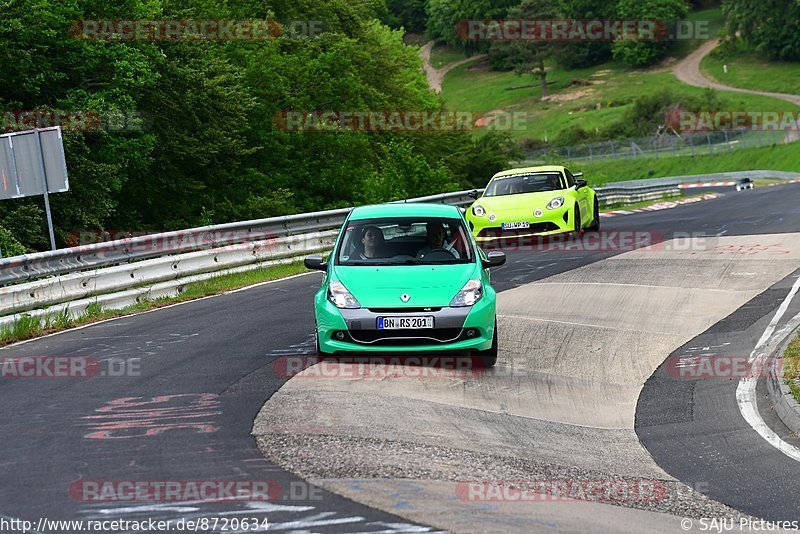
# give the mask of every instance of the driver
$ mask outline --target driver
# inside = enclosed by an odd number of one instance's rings
[[[446,235],[443,223],[436,221],[431,221],[426,224],[426,245],[421,248],[417,254],[418,258],[424,257],[424,255],[433,250],[439,249],[448,251],[456,258],[460,259],[460,255],[453,245],[447,242],[445,238]]]
[[[365,227],[362,231],[362,239],[361,237],[362,250],[359,255],[359,259],[371,259],[381,257],[382,248],[384,245],[385,241],[383,233],[379,227],[370,225]]]

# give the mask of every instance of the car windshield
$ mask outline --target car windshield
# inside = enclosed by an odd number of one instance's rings
[[[524,193],[531,193],[557,190],[562,189],[561,175],[557,172],[551,173],[522,174],[499,177],[492,180],[487,187],[484,196],[500,196]]]
[[[359,265],[408,265],[470,263],[474,262],[474,253],[469,235],[461,219],[455,218],[420,217],[372,219],[350,221],[345,229],[338,248],[337,264],[354,266]]]

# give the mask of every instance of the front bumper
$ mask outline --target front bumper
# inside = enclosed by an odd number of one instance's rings
[[[488,216],[481,217],[469,216],[468,223],[471,231],[476,241],[480,243],[501,241],[508,239],[516,239],[525,237],[553,235],[572,231],[574,227],[574,211],[563,206],[555,210],[544,210],[542,216],[536,217],[531,214],[518,218],[512,216],[498,215],[494,221],[489,221]],[[525,229],[503,230],[501,226],[503,222],[524,222],[530,223],[530,228]]]
[[[472,307],[453,308],[448,306],[424,311],[414,308],[374,309],[362,308],[353,310],[336,308],[326,299],[317,302],[316,311],[317,326],[321,352],[329,354],[356,353],[451,352],[462,352],[486,350],[491,347],[494,334],[495,308],[494,293],[486,294]],[[398,330],[377,330],[377,318],[383,316],[400,316],[405,315],[430,315],[434,317],[434,329]],[[335,339],[338,332],[344,339]]]

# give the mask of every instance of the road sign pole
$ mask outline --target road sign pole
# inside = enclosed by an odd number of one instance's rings
[[[56,245],[55,241],[51,210],[50,206],[46,170],[39,129],[34,128],[37,152],[39,156],[40,168],[42,174],[43,192],[46,214],[51,250],[56,250]]]

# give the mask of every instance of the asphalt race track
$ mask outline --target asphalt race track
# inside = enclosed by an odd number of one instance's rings
[[[639,343],[630,360],[615,362],[632,373],[617,379],[603,369],[602,352],[595,370],[561,368],[550,353],[552,369],[527,368],[528,375],[514,384],[536,398],[516,396],[509,405],[495,406],[477,391],[454,390],[443,380],[426,389],[416,381],[356,381],[341,386],[291,379],[276,371],[278,359],[310,352],[313,326],[311,297],[319,283],[319,275],[311,274],[93,325],[0,349],[1,358],[32,356],[85,356],[129,370],[118,375],[87,378],[0,378],[4,453],[0,462],[0,517],[39,520],[138,518],[172,519],[269,517],[269,531],[320,532],[428,532],[442,530],[483,531],[495,521],[499,531],[576,531],[567,514],[579,522],[595,516],[600,526],[647,524],[674,532],[681,514],[734,513],[773,520],[800,520],[800,465],[770,445],[743,420],[736,399],[737,380],[676,380],[670,375],[669,358],[716,350],[718,354],[750,354],[797,279],[800,220],[800,183],[739,192],[726,187],[721,198],[659,211],[603,219],[602,231],[655,236],[655,245],[685,238],[712,240],[725,251],[742,253],[742,238],[750,247],[741,264],[721,257],[707,273],[687,270],[680,275],[690,289],[683,291],[658,278],[674,269],[673,257],[609,248],[547,251],[508,251],[508,263],[492,273],[504,317],[500,357],[524,368],[526,352],[535,352],[536,363],[549,358],[546,350],[533,348],[532,341],[546,337],[562,344],[589,328],[618,329],[601,321],[621,309],[607,309],[609,285],[626,294],[623,306],[640,306],[636,320],[654,333],[642,336],[634,324],[620,326],[619,340]],[[469,422],[480,416],[482,429],[511,428],[499,419],[515,416],[514,443],[502,444],[502,432],[480,437],[537,466],[557,466],[571,476],[626,476],[683,482],[712,500],[691,496],[660,508],[595,504],[585,507],[544,507],[519,513],[509,506],[438,516],[410,497],[401,507],[388,496],[397,490],[374,476],[384,463],[389,477],[424,480],[426,473],[408,473],[394,447],[363,462],[376,470],[354,474],[355,483],[345,483],[346,467],[336,467],[366,443],[369,437],[391,440],[388,425],[402,429],[404,443],[412,441],[418,427],[407,419],[376,420],[368,410],[394,418],[398,406],[434,419],[443,413]],[[216,499],[156,503],[90,499],[77,490],[83,481],[185,481],[269,481],[271,501]],[[454,439],[436,453],[437,430],[420,423],[415,468],[432,463],[432,473],[461,462],[448,456],[454,450],[473,460],[484,442],[464,443]],[[360,440],[353,448],[327,448],[311,440],[311,450],[299,451],[297,441],[325,433],[324,418],[337,406],[336,419],[328,419]],[[438,502],[454,501],[447,477],[437,476],[408,490],[441,491]],[[796,448],[800,443],[760,401],[759,412],[774,432]],[[564,310],[551,311],[547,294],[594,299]],[[254,425],[257,416],[287,423],[279,432]],[[592,324],[570,324],[568,334],[555,328],[580,314],[592,317]],[[778,326],[785,325],[800,312],[800,298],[791,302]],[[695,310],[691,318],[658,316],[658,310]],[[305,395],[331,401],[330,406],[291,401]],[[654,347],[647,364],[636,362],[637,350]],[[311,486],[285,466],[333,491]],[[525,321],[528,338],[508,327]],[[644,294],[622,286],[634,282],[649,288]],[[359,398],[358,413],[347,411],[351,398]],[[504,524],[497,519],[507,514],[518,519]],[[668,303],[650,308],[651,298]],[[507,477],[482,470],[480,476]],[[548,394],[535,386],[547,383]],[[603,281],[590,288],[595,275]]]

